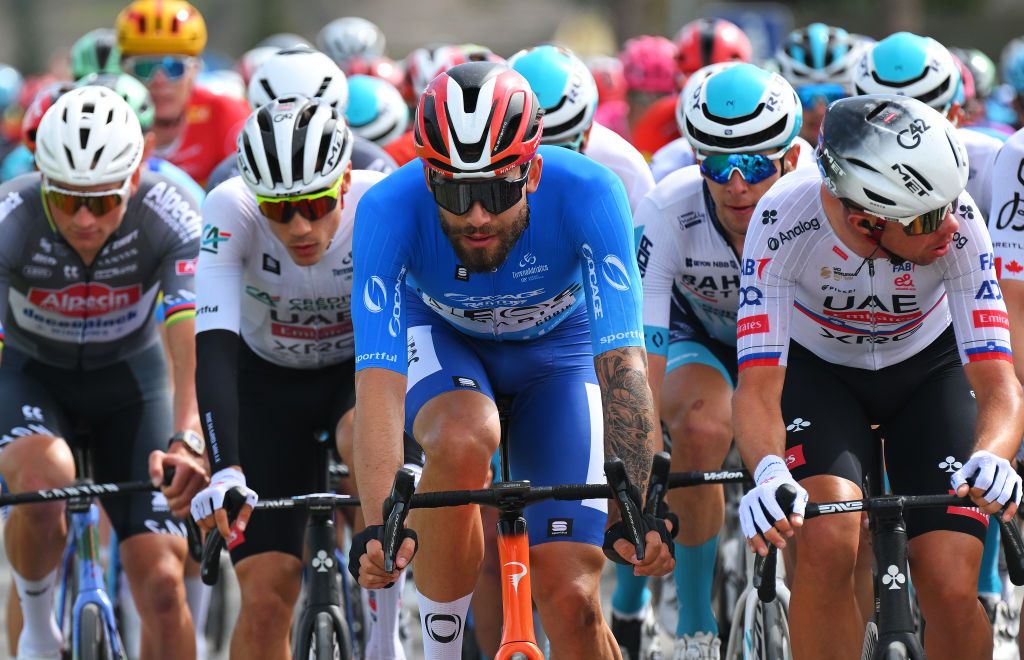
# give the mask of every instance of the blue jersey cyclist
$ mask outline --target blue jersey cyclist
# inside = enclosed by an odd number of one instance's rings
[[[378,588],[396,579],[383,571],[383,555],[377,537],[383,502],[401,460],[402,421],[423,447],[427,457],[419,491],[482,487],[500,436],[494,396],[511,396],[510,476],[537,484],[599,482],[605,453],[621,456],[633,481],[643,487],[657,435],[642,343],[640,279],[632,254],[630,213],[622,184],[610,171],[571,150],[539,146],[542,124],[536,98],[522,75],[494,63],[467,63],[435,77],[420,99],[414,131],[420,161],[408,164],[369,191],[360,202],[353,241],[356,361],[355,464],[368,529],[353,542],[352,565],[364,587]],[[532,548],[534,598],[555,656],[614,658],[616,645],[600,611],[599,580],[604,558],[600,548],[606,520],[606,502],[593,500],[533,506],[526,510]],[[409,523],[419,534],[417,578],[426,657],[460,658],[462,627],[483,553],[481,522],[476,507],[414,511]],[[672,568],[670,546],[652,529],[648,559],[638,563],[626,541],[617,541],[615,551],[644,574],[663,574]],[[404,569],[414,552],[413,540],[405,539],[396,564]],[[433,629],[456,621],[455,633]]]

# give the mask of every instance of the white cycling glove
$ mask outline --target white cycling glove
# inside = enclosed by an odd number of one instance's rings
[[[975,452],[963,466],[951,475],[951,486],[955,490],[972,478],[974,487],[984,490],[983,498],[989,502],[997,502],[1001,505],[1007,505],[1010,500],[1019,505],[1021,501],[1021,479],[1008,460],[984,450]]]
[[[790,484],[796,492],[796,498],[793,505],[793,512],[803,517],[808,499],[808,492],[794,480],[783,459],[774,455],[768,455],[761,460],[754,474],[756,486],[744,495],[740,504],[739,513],[741,528],[746,538],[752,538],[760,532],[763,533],[771,529],[776,521],[783,519],[786,515],[776,500],[776,491],[784,484]],[[772,517],[770,521],[766,516],[765,511]]]
[[[233,488],[238,488],[245,498],[245,504],[255,507],[258,500],[258,494],[246,486],[246,480],[244,474],[238,469],[229,467],[220,470],[212,475],[210,484],[196,495],[191,502],[191,513],[193,518],[198,521],[214,514],[217,509],[223,509],[225,494]]]

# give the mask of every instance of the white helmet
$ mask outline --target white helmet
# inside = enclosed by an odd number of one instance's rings
[[[866,47],[853,73],[854,94],[895,94],[914,98],[940,111],[945,111],[953,101],[961,85],[959,70],[949,51],[941,44],[932,38],[919,36],[908,32],[900,32],[891,35],[871,46]]]
[[[248,99],[251,107],[258,108],[279,97],[299,95],[324,101],[344,114],[348,101],[348,86],[346,77],[334,61],[322,52],[303,46],[297,46],[279,51],[264,61],[254,73],[248,84]]]
[[[831,103],[823,120],[816,155],[825,184],[834,196],[877,216],[907,223],[917,216],[940,208],[956,199],[964,189],[968,179],[968,157],[955,129],[939,112],[912,98],[893,95],[852,96]]]
[[[802,107],[799,99],[792,87],[780,74],[769,72],[749,63],[738,63],[712,73],[692,86],[687,85],[688,93],[684,101],[681,131],[695,149],[702,152],[743,153],[787,147],[798,134],[802,123]]]
[[[525,77],[536,94],[544,112],[545,122],[541,142],[545,144],[559,144],[570,143],[580,138],[590,128],[598,103],[598,92],[594,77],[584,63],[569,50],[563,47],[552,45],[543,45],[519,51],[509,59],[508,66],[517,71]]]
[[[822,23],[813,23],[805,27],[792,31],[775,54],[782,75],[795,87],[805,85],[830,83],[841,85],[848,91],[852,70],[859,59],[861,53],[857,38],[841,28],[829,26]]]
[[[678,94],[675,109],[675,116],[680,135],[686,135],[684,110],[686,106],[686,99],[694,98],[694,91],[711,75],[741,63],[737,61],[729,61],[707,65],[692,73],[686,80],[682,90]],[[761,69],[770,70],[762,62]]]
[[[300,96],[280,97],[260,108],[250,115],[238,137],[237,162],[243,180],[255,194],[267,197],[280,197],[306,194],[326,189],[339,179],[350,162],[354,139],[343,116],[333,107],[321,101]]]
[[[397,87],[382,79],[364,75],[354,75],[349,78],[350,103],[346,111],[346,118],[354,134],[381,145],[385,145],[405,132],[409,123],[409,110]]]
[[[334,20],[324,26],[317,35],[316,41],[319,48],[339,64],[349,59],[356,57],[367,59],[384,56],[386,42],[384,35],[378,26],[368,20],[358,17],[343,17]]]
[[[144,140],[138,119],[131,106],[116,92],[106,87],[90,85],[71,90],[62,95],[44,115],[37,130],[35,159],[38,168],[49,180],[79,186],[89,186],[123,182],[134,174],[142,160]]]

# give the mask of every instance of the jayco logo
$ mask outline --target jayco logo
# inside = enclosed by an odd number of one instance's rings
[[[385,286],[382,280],[377,276],[371,276],[364,286],[363,299],[363,303],[366,309],[372,313],[378,313],[382,311],[384,306],[387,302],[387,295]]]

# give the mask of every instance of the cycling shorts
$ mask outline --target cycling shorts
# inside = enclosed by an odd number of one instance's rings
[[[471,337],[458,331],[412,294],[407,305],[409,351],[408,390],[406,400],[406,430],[411,433],[417,413],[428,401],[443,393],[461,390],[475,390],[494,400],[495,393],[512,398],[509,420],[509,458],[511,478],[540,486],[570,483],[604,483],[603,415],[600,390],[596,379],[586,308],[582,306],[543,337],[528,341],[494,341]],[[557,541],[576,541],[601,546],[607,517],[607,500],[539,502],[525,508],[531,545]]]
[[[952,328],[948,329],[921,352],[904,361],[876,371],[843,366],[823,361],[793,340],[791,346],[782,397],[782,410],[787,427],[787,464],[797,481],[821,474],[836,475],[864,488],[866,478],[879,484],[881,453],[893,493],[903,495],[951,493],[950,476],[973,452],[977,405],[964,373]],[[988,519],[973,506],[908,510],[904,515],[909,538],[934,530],[960,531],[984,540]],[[884,441],[881,446],[870,425],[877,424]]]
[[[316,478],[315,471],[320,459],[315,435],[326,431],[331,439],[329,445],[334,450],[335,430],[340,419],[354,404],[354,359],[317,370],[288,368],[265,361],[242,341],[239,348],[238,381],[240,459],[247,483],[263,500],[307,494],[315,490]],[[305,510],[287,510],[255,511],[245,532],[245,541],[231,550],[232,560],[236,563],[247,557],[266,552],[282,552],[302,558],[306,517]],[[422,451],[411,439],[406,442],[406,464],[422,467]]]
[[[165,450],[173,431],[172,397],[162,349],[158,341],[137,354],[110,365],[92,370],[72,370],[53,367],[31,359],[9,346],[4,348],[0,372],[0,450],[17,437],[39,434],[63,438],[73,448],[88,445],[91,454],[93,481],[97,483],[149,480],[148,459],[153,449]],[[170,515],[166,500],[160,492],[105,498],[101,502],[120,541],[142,533],[166,533],[185,536],[184,524]]]
[[[695,318],[689,310],[689,306],[677,287],[673,287],[672,294],[669,327],[669,343],[666,367],[666,374],[682,366],[689,364],[703,364],[717,370],[726,382],[734,387],[737,380],[737,355],[735,346],[726,344],[712,337],[707,331],[699,319]]]

